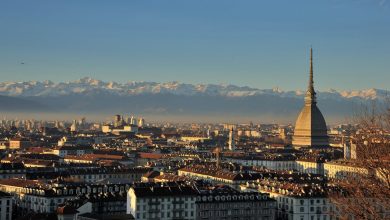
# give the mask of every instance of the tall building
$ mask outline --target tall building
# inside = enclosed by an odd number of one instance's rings
[[[228,145],[230,146],[228,146],[230,151],[234,151],[235,149],[235,137],[233,128],[232,127],[229,133],[229,140]]]
[[[133,116],[131,116],[130,123],[132,125],[138,125],[138,123],[137,118],[136,118]]]
[[[145,119],[141,117],[139,120],[138,125],[140,127],[146,126],[145,125]]]
[[[295,129],[292,143],[295,148],[307,147],[311,147],[320,148],[329,146],[329,140],[327,132],[327,128],[325,120],[321,112],[317,106],[316,93],[314,89],[313,72],[313,58],[312,47],[310,50],[310,77],[309,82],[308,89],[305,96],[305,104],[298,117],[296,121]]]
[[[73,122],[70,128],[71,133],[72,132],[76,132],[78,130],[77,121],[75,120],[73,120]]]
[[[122,116],[120,115],[115,115],[114,118],[114,126],[116,127],[121,126],[123,121],[122,120]]]

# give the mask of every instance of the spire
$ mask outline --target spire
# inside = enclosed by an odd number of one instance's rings
[[[310,50],[310,73],[309,88],[312,91],[314,91],[314,87],[313,74],[313,51],[311,47]]]
[[[308,104],[315,104],[316,102],[316,94],[314,88],[313,71],[313,50],[314,49],[310,48],[310,76],[309,81],[308,88],[305,99],[305,103]]]

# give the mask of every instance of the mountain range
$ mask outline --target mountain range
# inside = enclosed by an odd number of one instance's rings
[[[205,116],[216,119],[234,118],[262,119],[273,117],[272,121],[283,120],[292,120],[299,111],[303,104],[303,97],[306,91],[283,91],[279,89],[261,89],[231,85],[199,84],[194,85],[176,82],[159,83],[155,82],[136,82],[132,81],[124,83],[112,82],[106,82],[87,77],[75,81],[55,83],[50,81],[4,82],[0,82],[0,112],[47,112],[87,114],[91,113],[102,114],[129,113],[149,115],[192,117],[193,118]],[[331,118],[339,118],[348,117],[356,108],[373,100],[381,102],[388,97],[389,91],[377,89],[366,89],[368,90],[344,91],[329,90],[318,92],[318,103],[325,116]]]

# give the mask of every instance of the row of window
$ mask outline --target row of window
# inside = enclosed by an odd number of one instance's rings
[[[171,209],[171,207],[174,209],[188,209],[190,207],[192,209],[193,209],[195,205],[194,203],[189,204],[185,203],[187,204],[172,204],[172,206],[171,205],[171,204],[152,205],[137,205],[136,211],[146,211],[147,209],[151,210],[149,209]]]
[[[165,212],[161,211],[163,212],[153,213],[145,213],[147,212],[141,213],[137,212],[136,216],[138,217],[135,219],[141,219],[141,218],[145,219],[150,218],[171,218],[169,217],[179,218],[184,216],[185,217],[194,217],[194,211],[182,212]]]
[[[200,217],[210,217],[214,216],[223,217],[234,215],[232,216],[252,215],[251,216],[263,215],[267,215],[271,214],[271,210],[265,209],[261,210],[261,209],[242,209],[238,210],[226,210],[208,211],[199,211],[198,213]]]
[[[147,199],[149,198],[138,199],[139,203],[146,202],[144,203],[153,202],[170,202],[175,201],[177,202],[194,201],[197,199],[190,197],[169,197],[167,198],[155,198]]]
[[[222,203],[200,203],[198,204],[199,208],[211,208],[209,209],[216,208],[251,208],[264,207],[268,207],[270,203],[266,202],[250,202],[232,203],[226,203],[220,202]]]

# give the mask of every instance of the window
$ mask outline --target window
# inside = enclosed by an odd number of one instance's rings
[[[304,207],[300,207],[300,212],[304,212]]]

